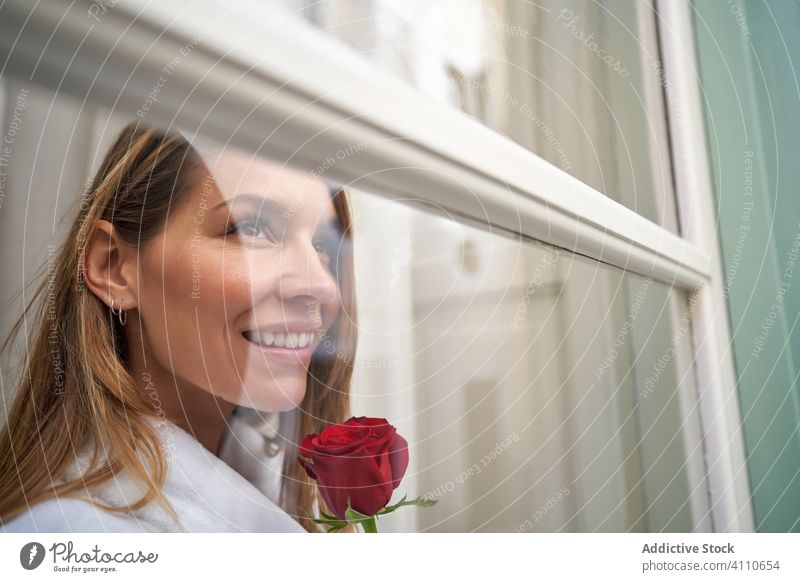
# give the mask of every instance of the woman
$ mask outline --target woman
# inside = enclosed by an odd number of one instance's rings
[[[297,462],[293,447],[302,436],[349,417],[348,396],[356,338],[350,216],[344,191],[333,191],[314,176],[227,150],[201,153],[180,136],[131,123],[116,139],[93,181],[53,268],[11,334],[36,323],[18,388],[0,439],[0,526],[11,531],[317,531],[307,516],[320,502],[311,483]],[[255,410],[281,417],[276,434],[253,445],[251,422]],[[282,450],[277,500],[268,497],[269,447]],[[276,428],[262,421],[259,428]]]

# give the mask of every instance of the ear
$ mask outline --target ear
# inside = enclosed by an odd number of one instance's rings
[[[108,220],[99,220],[93,235],[87,244],[84,253],[84,276],[87,286],[98,298],[109,306],[114,302],[114,309],[130,310],[138,305],[136,268],[136,248],[126,245],[113,225]]]

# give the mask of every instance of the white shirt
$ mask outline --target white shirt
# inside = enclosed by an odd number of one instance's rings
[[[0,530],[8,533],[21,532],[306,532],[299,524],[276,504],[280,472],[281,455],[270,457],[266,452],[262,435],[239,414],[233,414],[221,442],[220,457],[215,456],[188,433],[173,423],[157,420],[150,421],[161,438],[167,462],[167,477],[162,491],[181,519],[177,524],[158,502],[152,501],[144,508],[130,512],[109,512],[78,499],[54,498],[41,502],[3,525]],[[90,491],[93,498],[112,506],[121,506],[141,498],[142,489],[124,472]],[[70,479],[81,474],[77,467],[88,467],[89,451],[87,447],[65,477]]]

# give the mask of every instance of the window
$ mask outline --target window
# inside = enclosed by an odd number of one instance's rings
[[[659,52],[655,7],[649,2],[626,1],[565,4],[561,2],[492,2],[484,0],[433,3],[372,1],[355,3],[335,0],[290,7],[293,14],[304,16],[327,34],[347,44],[384,71],[435,98],[472,115],[576,178],[672,232],[678,232],[664,103],[664,71]]]
[[[204,0],[189,14],[164,4],[140,13],[132,3],[103,12],[101,29],[77,7],[30,12],[24,3],[11,3],[1,25],[0,44],[7,58],[6,101],[22,87],[44,85],[58,92],[52,103],[98,103],[120,119],[136,117],[318,174],[354,193],[362,325],[353,406],[392,417],[413,436],[414,469],[406,486],[442,499],[433,511],[393,515],[393,529],[521,531],[745,530],[752,527],[731,364],[724,348],[729,336],[722,312],[719,259],[712,239],[713,213],[701,195],[708,184],[702,133],[686,129],[702,125],[697,89],[680,63],[692,58],[688,5],[681,2],[644,4],[628,11],[602,3],[568,21],[552,6],[498,9],[476,1],[463,13],[464,25],[484,32],[485,44],[430,67],[415,61],[415,46],[402,44],[427,5],[403,2],[407,14],[392,14],[383,2],[365,3],[368,14],[344,14],[344,3],[330,2],[317,11],[290,4],[288,14],[255,3],[244,5]],[[89,121],[66,146],[79,158],[111,133],[103,120]],[[484,97],[478,83],[501,77],[497,87],[519,101],[519,109]],[[366,53],[373,64],[302,22],[298,14]],[[609,43],[603,56],[583,40],[591,33]],[[524,32],[545,48],[532,55],[524,51]],[[431,39],[447,19],[433,17],[423,35]],[[544,122],[523,123],[523,102]],[[419,65],[405,81],[401,63]],[[618,69],[600,61],[610,54],[620,60]],[[86,127],[96,128],[88,145]]]
[[[357,408],[379,415],[391,410],[408,434],[413,434],[412,473],[417,489],[440,503],[417,514],[416,528],[426,531],[685,531],[711,528],[704,478],[705,468],[691,360],[690,324],[695,298],[648,278],[637,277],[556,249],[510,239],[458,223],[443,210],[405,208],[364,193],[355,197],[356,258],[358,263],[360,340],[355,386]],[[409,525],[401,522],[395,526],[402,531]]]

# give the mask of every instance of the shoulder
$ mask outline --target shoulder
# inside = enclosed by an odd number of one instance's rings
[[[118,532],[137,533],[153,531],[149,525],[128,514],[119,514],[110,512],[79,499],[55,498],[38,503],[25,512],[8,521],[0,526],[0,531],[7,533],[43,533]]]

